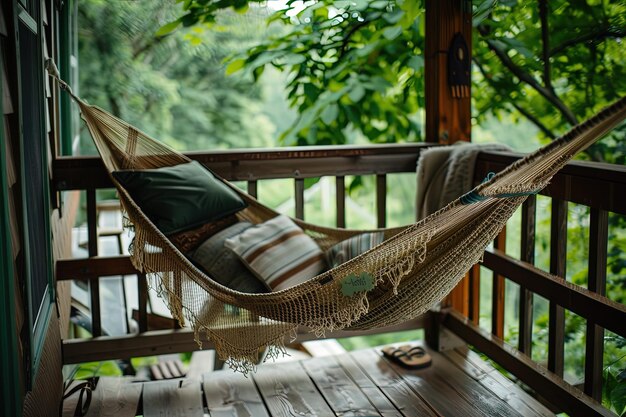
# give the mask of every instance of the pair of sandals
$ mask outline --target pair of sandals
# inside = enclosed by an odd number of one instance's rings
[[[427,367],[432,363],[432,357],[426,352],[424,348],[420,346],[403,345],[398,347],[389,346],[382,349],[383,355],[391,361],[407,369],[419,369]]]

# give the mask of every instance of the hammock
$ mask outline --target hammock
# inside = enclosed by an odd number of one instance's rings
[[[514,212],[530,194],[536,194],[548,184],[553,175],[573,157],[626,118],[626,98],[623,98],[548,145],[518,161],[427,218],[406,227],[383,230],[385,239],[380,245],[302,284],[276,292],[258,294],[242,293],[223,286],[194,266],[146,216],[123,187],[112,177],[124,211],[135,231],[130,260],[136,268],[150,277],[165,300],[174,318],[192,327],[197,342],[201,343],[201,333],[213,342],[219,356],[233,368],[246,372],[254,367],[261,349],[268,348],[269,358],[283,351],[285,336],[294,336],[298,326],[307,327],[318,336],[337,329],[362,330],[397,324],[421,315],[447,295],[471,267],[481,259],[484,250],[497,235]],[[85,122],[109,173],[123,169],[150,169],[190,162],[189,158],[173,150],[111,114],[76,97],[50,65],[48,71],[78,104]],[[363,231],[328,228],[293,219],[324,250]],[[279,214],[230,184],[249,206],[236,214],[238,219],[256,224],[269,220]],[[347,296],[342,293],[342,281],[364,272],[373,277],[374,288]]]

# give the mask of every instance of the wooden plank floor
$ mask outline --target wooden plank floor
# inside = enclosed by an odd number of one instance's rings
[[[459,349],[441,353],[430,351],[433,361],[430,367],[419,370],[407,370],[385,359],[377,348],[342,354],[259,366],[257,372],[247,377],[228,370],[223,370],[204,374],[202,380],[195,378],[143,383],[142,406],[138,411],[146,417],[161,416],[261,417],[294,416],[395,416],[554,416],[550,411],[502,375],[473,352]],[[110,404],[119,404],[120,398],[109,398]],[[118,388],[115,392],[126,392]]]

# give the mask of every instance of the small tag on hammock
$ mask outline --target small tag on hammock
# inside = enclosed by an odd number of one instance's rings
[[[344,278],[341,284],[342,286],[342,294],[345,296],[352,296],[357,293],[365,291],[366,292],[374,288],[374,280],[372,275],[367,272],[363,272],[359,275],[351,274]]]

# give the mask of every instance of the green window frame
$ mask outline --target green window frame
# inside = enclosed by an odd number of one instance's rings
[[[26,374],[28,388],[30,388],[39,368],[42,352],[54,301],[55,291],[53,278],[50,221],[51,205],[47,161],[47,138],[45,122],[45,99],[43,61],[43,30],[40,1],[30,1],[32,14],[14,0],[16,49],[18,68],[18,93],[20,156],[20,169],[23,215],[23,231],[22,236],[24,256],[24,278],[26,282],[26,298],[30,349],[27,353],[30,357]]]

